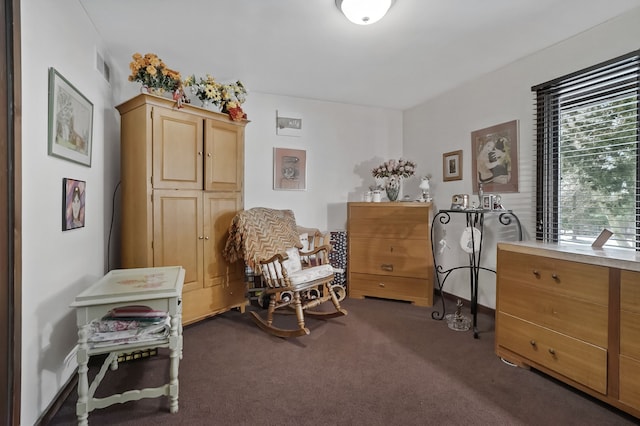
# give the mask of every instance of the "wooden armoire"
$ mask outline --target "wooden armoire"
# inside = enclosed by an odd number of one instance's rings
[[[189,105],[178,109],[174,100],[147,94],[141,94],[116,107],[121,116],[122,267],[181,266],[186,270],[182,299],[182,312],[183,324],[188,324],[234,308],[244,311],[247,301],[242,262],[228,263],[222,256],[230,222],[237,212],[243,209],[244,131],[247,121],[235,122],[228,115]]]

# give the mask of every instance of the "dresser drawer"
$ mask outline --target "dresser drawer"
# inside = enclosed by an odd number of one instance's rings
[[[608,307],[566,297],[528,285],[513,282],[506,285],[499,285],[497,298],[499,311],[537,324],[605,348],[607,347],[608,323]]]
[[[350,297],[359,298],[366,296],[393,299],[411,301],[421,306],[432,306],[433,288],[432,282],[426,279],[421,279],[397,277],[383,276],[368,274],[353,273],[350,275],[349,288]]]
[[[621,309],[640,314],[640,273],[636,272],[622,270],[621,273]]]
[[[498,267],[500,271],[500,282],[517,282],[554,292],[573,299],[577,299],[605,306],[608,305],[608,287],[609,275],[608,268],[594,265],[566,261],[544,257],[498,250]]]
[[[351,237],[349,241],[349,267],[352,272],[381,275],[420,278],[426,279],[430,277],[431,253],[429,249],[429,243],[425,240],[373,238],[368,239],[359,237]]]
[[[379,205],[372,203],[367,203],[363,205],[349,205],[349,224],[348,235],[355,237],[375,238],[381,236],[387,238],[420,239],[429,240],[429,205],[405,205],[401,203],[383,203]]]
[[[620,314],[620,354],[634,358],[640,362],[640,314],[630,312],[622,310]],[[640,383],[640,375],[636,378]]]
[[[607,353],[606,349],[584,342],[498,311],[497,344],[518,354],[538,364],[586,386],[602,394],[606,394],[607,388]]]
[[[634,408],[640,411],[640,361],[623,356],[620,356],[620,378],[619,399],[621,402]]]

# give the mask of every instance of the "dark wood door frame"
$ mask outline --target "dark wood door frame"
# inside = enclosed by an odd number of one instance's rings
[[[0,423],[8,425],[20,425],[21,364],[21,118],[20,11],[20,0],[4,0],[0,15],[3,30],[0,34],[0,231],[0,342],[5,348],[0,354]]]

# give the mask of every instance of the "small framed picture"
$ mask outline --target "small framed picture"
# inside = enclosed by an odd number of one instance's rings
[[[290,136],[299,137],[303,135],[303,126],[302,128],[303,119],[301,114],[292,112],[285,112],[277,109],[276,114],[276,134],[280,136]]]
[[[443,181],[462,180],[462,163],[463,153],[461,149],[456,151],[448,152],[443,154]]]
[[[68,178],[63,178],[63,195],[62,230],[65,231],[77,228],[81,228],[85,226],[85,206],[86,182]]]
[[[487,210],[493,210],[494,206],[494,196],[492,195],[483,195],[482,198],[482,209]]]
[[[306,190],[306,151],[302,150],[281,148],[274,148],[273,190]]]

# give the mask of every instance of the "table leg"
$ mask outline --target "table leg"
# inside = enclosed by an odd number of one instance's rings
[[[180,331],[180,327],[181,319],[179,315],[174,315],[171,320],[170,352],[169,390],[170,400],[170,413],[178,413],[179,382],[178,380],[179,364],[182,349],[181,347],[182,343],[181,341],[182,337]]]
[[[477,304],[478,298],[479,276],[482,249],[484,234],[484,230],[483,226],[484,222],[484,213],[480,212],[475,212],[472,214],[467,214],[467,224],[472,228],[478,228],[480,232],[480,240],[476,242],[473,231],[471,234],[472,245],[473,249],[470,255],[471,283],[471,307],[473,334],[476,339],[479,337],[477,323]]]
[[[477,315],[477,306],[479,279],[479,261],[475,266],[474,271],[474,282],[472,298],[471,304],[471,308],[473,320],[473,328],[474,338],[478,338]]]
[[[87,341],[88,335],[88,326],[79,328],[78,333],[79,338],[77,355],[78,369],[78,383],[77,387],[78,391],[78,400],[76,406],[76,412],[78,420],[78,425],[83,426],[88,425],[88,358],[88,345]]]

